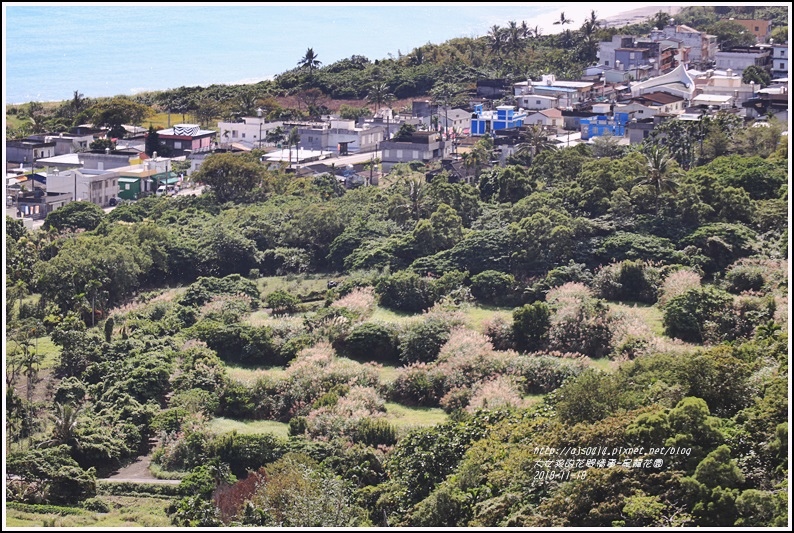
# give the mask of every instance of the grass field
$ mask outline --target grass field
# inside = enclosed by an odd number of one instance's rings
[[[377,306],[372,316],[367,321],[376,321],[403,324],[420,318],[422,314],[413,314],[395,311],[379,306]]]
[[[391,402],[386,402],[387,418],[400,432],[404,432],[413,428],[436,425],[446,422],[448,418],[447,414],[440,408],[418,407],[409,407],[399,404]]]
[[[265,297],[269,294],[278,290],[282,290],[300,298],[314,292],[323,292],[327,290],[327,283],[332,280],[339,281],[342,277],[322,274],[302,274],[298,275],[261,277],[257,281],[260,292]]]
[[[261,378],[266,376],[275,379],[281,378],[285,372],[284,368],[277,366],[265,368],[250,368],[238,366],[234,366],[226,365],[226,373],[229,378],[249,386],[253,385]]]
[[[663,318],[663,312],[656,306],[638,302],[609,302],[609,306],[617,310],[636,315],[646,323],[654,334],[660,337],[664,335]]]
[[[213,419],[210,423],[210,431],[217,434],[229,433],[235,431],[239,434],[255,434],[270,433],[280,437],[288,437],[288,424],[279,422],[266,420],[248,421],[241,421],[221,417]]]
[[[30,349],[32,353],[37,353],[44,356],[40,366],[42,370],[56,367],[59,359],[61,348],[52,342],[49,336],[32,339]],[[9,354],[14,352],[14,350],[19,349],[17,343],[12,340],[7,339],[5,343],[5,353]]]
[[[67,528],[106,528],[110,527],[133,528],[149,527],[158,528],[166,528],[171,526],[170,520],[166,514],[165,509],[172,500],[154,497],[102,496],[97,497],[111,507],[110,513],[98,513],[86,511],[79,514],[62,516],[54,514],[45,514],[8,509],[5,510],[5,527],[22,527],[39,528],[44,527]]]

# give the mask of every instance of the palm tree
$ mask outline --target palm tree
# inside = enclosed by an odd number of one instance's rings
[[[388,83],[377,81],[373,83],[367,96],[367,101],[376,105],[375,113],[376,113],[380,110],[381,104],[393,99],[395,97],[389,91]]]
[[[650,22],[652,26],[661,30],[666,27],[670,20],[670,15],[661,10],[660,10],[651,17]]]
[[[499,57],[501,53],[504,48],[505,40],[505,30],[498,25],[493,25],[490,29],[487,36],[488,38],[491,51]]]
[[[556,149],[554,142],[549,139],[542,126],[538,124],[534,124],[521,131],[520,136],[521,143],[517,145],[516,153],[520,155],[528,154],[530,158],[530,166],[534,160],[534,157],[543,151]]]
[[[573,22],[571,19],[566,18],[564,12],[560,12],[560,20],[554,22],[553,24],[558,25],[562,25],[569,24]]]
[[[266,132],[266,142],[276,144],[282,143],[285,139],[286,135],[281,125],[274,129]]]
[[[291,159],[292,147],[294,144],[296,151],[296,161],[298,158],[298,146],[300,142],[300,136],[297,127],[293,127],[289,134],[287,138],[287,142],[289,151],[289,166],[291,169]]]
[[[520,51],[523,45],[521,38],[522,31],[518,24],[514,21],[509,21],[506,33],[505,44],[509,51],[516,54]]]
[[[318,56],[314,53],[313,48],[308,48],[306,53],[302,59],[298,63],[299,67],[308,69],[309,73],[309,77],[311,78],[315,69],[320,67],[322,64],[317,58]]]
[[[646,165],[646,175],[637,178],[636,184],[649,185],[655,190],[656,209],[658,210],[659,197],[662,192],[669,192],[674,193],[677,189],[677,183],[674,178],[677,173],[675,160],[670,154],[666,148],[658,145],[654,145],[645,153]]]
[[[581,29],[582,36],[584,37],[582,45],[583,47],[588,61],[595,59],[598,44],[597,40],[596,33],[600,25],[594,10],[591,10],[590,18],[586,19]]]
[[[54,412],[52,418],[55,425],[50,443],[55,445],[64,444],[70,444],[77,439],[75,435],[77,427],[78,419],[81,409],[70,404],[64,404],[56,403]]]

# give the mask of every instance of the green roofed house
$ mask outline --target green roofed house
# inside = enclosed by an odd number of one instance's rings
[[[141,191],[141,177],[119,177],[118,182],[119,186],[119,190],[118,194],[119,198],[126,200],[137,200]]]

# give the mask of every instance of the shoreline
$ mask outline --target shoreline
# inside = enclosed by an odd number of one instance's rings
[[[603,27],[618,27],[643,22],[661,10],[666,12],[673,16],[682,10],[685,6],[681,5],[650,5],[631,9],[612,15],[600,18]],[[247,78],[254,81],[241,80],[224,83],[211,84],[201,87],[208,87],[212,85],[224,85],[228,86],[251,85],[274,78],[278,75],[265,77],[261,79],[253,78]],[[30,100],[19,102],[4,102],[6,107],[13,106],[23,106],[35,101],[44,104],[58,104],[68,101],[70,98],[51,100]],[[108,96],[90,97],[93,98],[112,98],[117,96],[130,97],[145,93],[155,93],[172,90],[174,88],[164,88],[162,89],[150,89],[142,90],[132,93],[122,93]],[[564,10],[571,5],[560,4],[560,8]],[[548,34],[553,34],[558,32],[549,29]],[[553,29],[562,31],[561,27]]]

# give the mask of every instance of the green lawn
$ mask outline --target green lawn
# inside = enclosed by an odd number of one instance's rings
[[[63,516],[52,514],[46,514],[7,509],[5,515],[5,527],[28,527],[38,529],[42,527],[69,528],[96,528],[100,529],[112,527],[127,528],[140,528],[144,527],[159,528],[168,528],[171,524],[165,509],[174,500],[154,497],[106,496],[96,497],[110,506],[110,513],[98,513],[86,511],[80,514]]]
[[[53,343],[49,336],[45,336],[31,341],[31,350],[38,350],[38,353],[44,356],[40,367],[42,370],[52,368],[54,368],[58,362],[61,348]],[[17,348],[17,344],[12,340],[7,339],[5,343],[5,353],[8,354]]]
[[[401,367],[389,365],[383,365],[378,371],[378,375],[380,383],[385,384],[392,382],[396,379],[400,372]]]
[[[483,332],[485,322],[492,320],[497,317],[503,318],[507,322],[511,324],[513,308],[485,306],[477,305],[471,305],[464,309],[467,319],[468,325],[479,332]]]
[[[394,311],[377,305],[373,314],[367,321],[376,321],[400,324],[404,324],[411,321],[419,318],[422,314],[412,314],[398,311]]]
[[[417,407],[409,407],[399,404],[391,402],[386,402],[387,416],[387,420],[393,424],[401,432],[417,427],[431,426],[443,423],[449,419],[447,415],[441,408]]]
[[[657,306],[639,302],[623,301],[621,302],[609,302],[609,306],[613,308],[627,313],[631,313],[642,319],[649,327],[654,334],[660,337],[664,335],[663,318],[663,312]]]
[[[302,274],[298,275],[274,276],[258,278],[257,283],[260,291],[264,297],[277,290],[283,290],[299,298],[315,292],[324,293],[327,289],[327,283],[332,280],[336,281],[340,281],[342,277],[323,274]]]
[[[213,419],[210,423],[210,431],[217,434],[229,433],[235,431],[239,434],[255,434],[270,433],[280,437],[288,437],[288,424],[279,422],[266,420],[246,421],[241,421],[221,417]]]
[[[239,366],[234,366],[226,365],[226,373],[229,378],[249,386],[254,385],[261,377],[269,377],[275,379],[281,378],[286,370],[282,367],[276,366],[265,368],[250,368]]]

